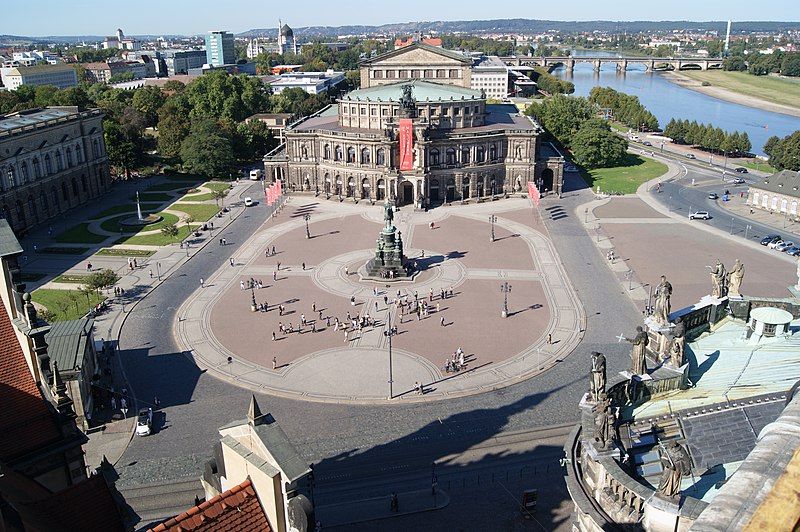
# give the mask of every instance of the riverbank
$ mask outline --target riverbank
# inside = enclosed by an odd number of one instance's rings
[[[794,91],[787,91],[781,97],[773,96],[774,101],[767,100],[771,91],[759,91],[728,75],[733,73],[713,71],[685,71],[679,72],[672,71],[659,73],[667,80],[685,88],[716,98],[738,104],[762,110],[791,116],[800,117],[800,101],[795,105],[791,105],[796,98],[800,100]],[[702,81],[707,81],[711,86],[703,86]],[[759,77],[751,76],[760,81],[764,81]],[[783,82],[792,86],[791,82]],[[800,93],[800,83],[797,90]],[[741,74],[746,77],[750,74]]]

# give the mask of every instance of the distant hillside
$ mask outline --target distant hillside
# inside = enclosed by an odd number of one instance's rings
[[[681,30],[696,30],[700,31],[715,30],[724,34],[727,21],[556,21],[525,19],[496,19],[494,20],[466,21],[423,21],[387,24],[378,26],[355,25],[349,26],[318,26],[293,28],[296,34],[306,37],[330,37],[340,35],[360,35],[369,34],[389,35],[408,34],[417,31],[439,33],[483,33],[510,32],[527,34],[538,33],[553,30],[572,33],[591,31],[620,32],[626,31],[630,33]],[[733,28],[735,33],[748,32],[771,32],[793,30],[800,30],[800,22],[743,21],[734,23]],[[277,30],[272,28],[250,30],[237,35],[244,37],[273,36]]]

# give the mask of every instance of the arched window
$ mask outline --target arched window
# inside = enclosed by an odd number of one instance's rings
[[[92,143],[93,158],[96,159],[99,157],[99,143],[97,139],[94,139]]]
[[[793,201],[791,205],[790,212],[790,214],[796,215],[797,213],[798,203],[797,201]]]
[[[26,220],[26,218],[24,208],[22,202],[19,200],[17,200],[15,205],[16,209],[16,213],[17,219],[21,224],[25,224]]]
[[[41,172],[40,163],[38,158],[34,158],[32,162],[34,178],[37,179],[41,178]]]
[[[361,163],[364,164],[369,164],[370,162],[370,152],[368,148],[363,148],[361,151]]]
[[[49,203],[47,199],[47,196],[44,191],[41,191],[39,200],[46,217],[49,217],[50,215]]]
[[[343,157],[343,151],[341,146],[337,145],[335,148],[335,155],[334,160],[337,161],[342,161]]]
[[[26,183],[29,179],[29,175],[28,166],[26,161],[22,161],[21,166],[21,176],[22,178],[21,183]]]
[[[753,203],[754,205],[758,205],[760,197],[760,196],[759,192],[754,192],[753,199]]]
[[[481,163],[485,161],[485,151],[483,147],[479,146],[476,150],[476,162]]]
[[[77,197],[79,195],[78,186],[77,182],[75,178],[72,178],[71,181],[73,195]]]
[[[63,200],[68,203],[69,199],[68,190],[66,182],[62,182],[61,184],[62,194]]]
[[[69,147],[65,147],[65,151],[67,166],[69,168],[73,166],[73,162],[72,149]]]
[[[13,188],[16,184],[16,175],[15,170],[13,166],[9,166],[6,173],[7,179],[8,189]]]
[[[495,144],[491,144],[489,150],[489,159],[494,162],[497,158],[497,148]]]
[[[781,200],[781,204],[780,211],[783,212],[787,212],[788,204],[788,200],[784,199]]]
[[[430,152],[430,165],[433,166],[438,166],[440,163],[440,155],[439,150],[434,148]]]
[[[355,148],[351,146],[352,147],[348,147],[347,152],[347,163],[355,163],[356,161],[356,153]]]
[[[88,190],[88,184],[87,179],[85,175],[82,175],[81,178],[81,183],[83,192],[86,193]]]
[[[376,159],[376,164],[379,165],[385,165],[385,152],[383,148],[377,150]]]
[[[77,161],[79,164],[83,162],[83,148],[81,144],[77,144],[75,147],[75,152]]]
[[[456,162],[456,153],[455,149],[449,147],[446,151],[446,164],[451,165],[455,164]]]
[[[464,164],[469,164],[470,162],[470,152],[469,148],[464,147],[466,148],[462,148],[461,153],[461,163]]]
[[[52,168],[52,164],[49,152],[48,154],[46,154],[44,158],[46,175],[52,175],[53,171]]]
[[[762,206],[763,208],[767,208],[768,204],[768,198],[767,194],[763,194],[762,197]]]
[[[57,189],[54,185],[52,188],[51,186],[51,200],[54,208],[56,212],[59,210],[59,201]]]
[[[323,158],[326,159],[330,159],[331,155],[330,149],[330,145],[325,143],[323,153]]]
[[[777,197],[773,197],[771,203],[771,209],[775,210],[776,208],[777,210],[778,201],[778,197],[776,196]]]
[[[34,220],[38,220],[38,214],[34,200],[32,195],[29,195],[27,200],[27,204],[28,210],[31,214]]]
[[[62,171],[63,169],[63,162],[61,152],[58,150],[56,150],[55,153],[56,167],[58,172]]]

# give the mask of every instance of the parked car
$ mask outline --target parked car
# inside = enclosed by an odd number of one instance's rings
[[[699,219],[706,220],[710,219],[710,214],[706,211],[698,211],[689,215],[689,219],[692,220]]]
[[[736,167],[735,170],[738,173],[746,174],[748,172],[747,168],[743,167]]]
[[[153,413],[152,408],[141,408],[139,411],[136,428],[136,434],[140,436],[147,436],[151,434],[152,427]]]
[[[731,183],[736,184],[744,184],[747,182],[742,178],[738,178],[738,177],[731,180]]]
[[[767,247],[771,249],[775,249],[780,245],[784,243],[784,240],[780,239],[777,239],[767,244]]]
[[[793,247],[794,247],[794,242],[789,241],[785,241],[775,246],[775,249],[780,252],[784,252]]]
[[[250,171],[249,175],[249,179],[252,180],[256,180],[254,181],[260,180],[262,175],[262,171],[259,169],[255,169]]]
[[[254,203],[251,197],[246,197],[244,201],[244,203],[245,207],[249,207],[253,205]]]
[[[796,246],[794,246],[784,251],[788,254],[792,256],[800,256],[800,247]]]
[[[685,153],[685,157],[689,159],[696,159],[696,157],[695,155],[691,153],[687,153],[686,155]]]
[[[649,141],[644,141],[643,144],[645,146],[652,146],[652,143]]]
[[[770,234],[772,235],[767,235],[761,240],[760,244],[766,246],[769,244],[777,240],[781,239],[780,235],[776,234]]]
[[[715,200],[717,200],[719,197],[717,193],[712,192],[708,194],[708,199]]]

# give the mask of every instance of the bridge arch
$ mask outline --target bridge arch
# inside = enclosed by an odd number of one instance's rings
[[[702,70],[704,69],[702,64],[696,63],[682,63],[682,61],[679,65],[679,70]]]

